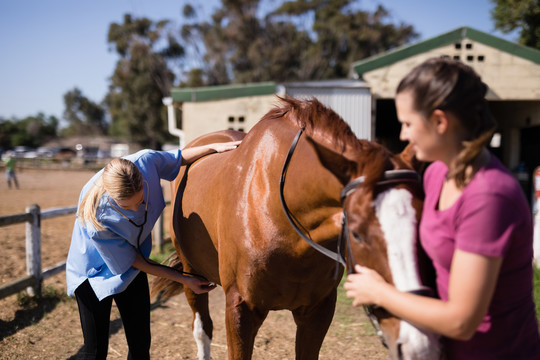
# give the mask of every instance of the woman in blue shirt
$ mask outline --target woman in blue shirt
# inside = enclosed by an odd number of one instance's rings
[[[121,316],[129,349],[128,359],[149,359],[150,341],[150,303],[147,273],[180,282],[197,293],[206,293],[215,287],[208,282],[195,277],[186,276],[172,268],[161,265],[147,259],[152,249],[151,230],[165,207],[165,203],[160,182],[161,178],[172,182],[176,177],[181,165],[186,165],[207,154],[232,150],[241,143],[237,142],[219,143],[170,152],[143,150],[123,158],[113,159],[107,166],[92,177],[82,190],[70,248],[66,264],[67,295],[75,295],[78,304],[84,340],[84,345],[79,354],[85,359],[105,359],[107,355],[111,304],[114,299]]]

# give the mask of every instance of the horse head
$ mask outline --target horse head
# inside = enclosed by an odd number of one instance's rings
[[[427,263],[418,240],[418,228],[423,202],[423,194],[418,175],[412,168],[414,159],[408,146],[401,154],[395,155],[377,143],[358,139],[351,140],[352,136],[333,139],[332,147],[316,136],[310,141],[324,167],[334,174],[343,186],[341,197],[344,218],[342,235],[346,240],[348,250],[347,268],[352,272],[355,263],[375,269],[389,282],[401,291],[410,292],[422,295],[429,295],[432,290],[426,284],[428,277],[423,275],[422,267]],[[419,329],[380,308],[368,306],[366,312],[380,336],[382,341],[388,348],[393,359],[437,359],[441,354],[437,335]]]

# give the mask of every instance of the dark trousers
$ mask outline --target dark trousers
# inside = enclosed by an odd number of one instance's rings
[[[141,271],[128,287],[122,292],[99,301],[87,280],[76,289],[75,294],[78,305],[84,341],[84,346],[78,355],[83,359],[106,359],[108,350],[110,315],[113,298],[121,315],[129,351],[127,359],[150,359],[149,355],[151,339],[150,328],[150,310],[149,287],[146,273]]]

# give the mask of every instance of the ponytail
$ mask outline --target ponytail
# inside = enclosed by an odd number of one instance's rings
[[[97,210],[101,197],[106,193],[114,199],[119,200],[128,199],[142,189],[143,180],[142,175],[134,163],[128,160],[120,158],[117,158],[112,160],[106,165],[100,178],[97,179],[93,185],[85,195],[80,203],[77,215],[83,227],[90,223],[96,230],[101,231],[105,229],[97,218]]]
[[[105,229],[102,224],[97,220],[96,216],[97,208],[99,201],[105,192],[105,190],[103,186],[101,176],[93,185],[90,189],[85,195],[80,203],[77,215],[79,220],[83,227],[86,227],[87,224],[91,224],[97,231],[101,231]]]

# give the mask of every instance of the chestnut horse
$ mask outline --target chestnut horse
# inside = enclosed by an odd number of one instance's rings
[[[245,137],[242,132],[225,131],[208,134],[193,141],[189,146],[243,139],[238,150],[207,156],[182,169],[173,186],[173,212],[171,233],[183,270],[194,273],[222,286],[226,299],[226,322],[228,359],[251,359],[256,334],[269,311],[286,309],[292,312],[296,326],[296,359],[316,359],[334,314],[338,285],[343,273],[342,251],[337,251],[344,216],[349,220],[343,233],[352,235],[348,246],[342,242],[341,248],[350,247],[348,259],[375,269],[402,291],[422,289],[416,260],[417,226],[422,204],[418,183],[410,180],[410,176],[394,178],[392,170],[410,168],[401,156],[395,156],[377,143],[357,139],[349,127],[336,113],[315,100],[280,99],[280,104],[267,113]],[[378,308],[369,313],[380,330],[393,358],[433,359],[438,357],[438,341]],[[197,342],[199,359],[210,359],[210,344],[213,328],[208,307],[208,294],[196,295],[186,287],[186,297],[194,313],[193,331]],[[330,254],[333,259],[322,254],[301,237]],[[291,149],[293,138],[297,141]]]

